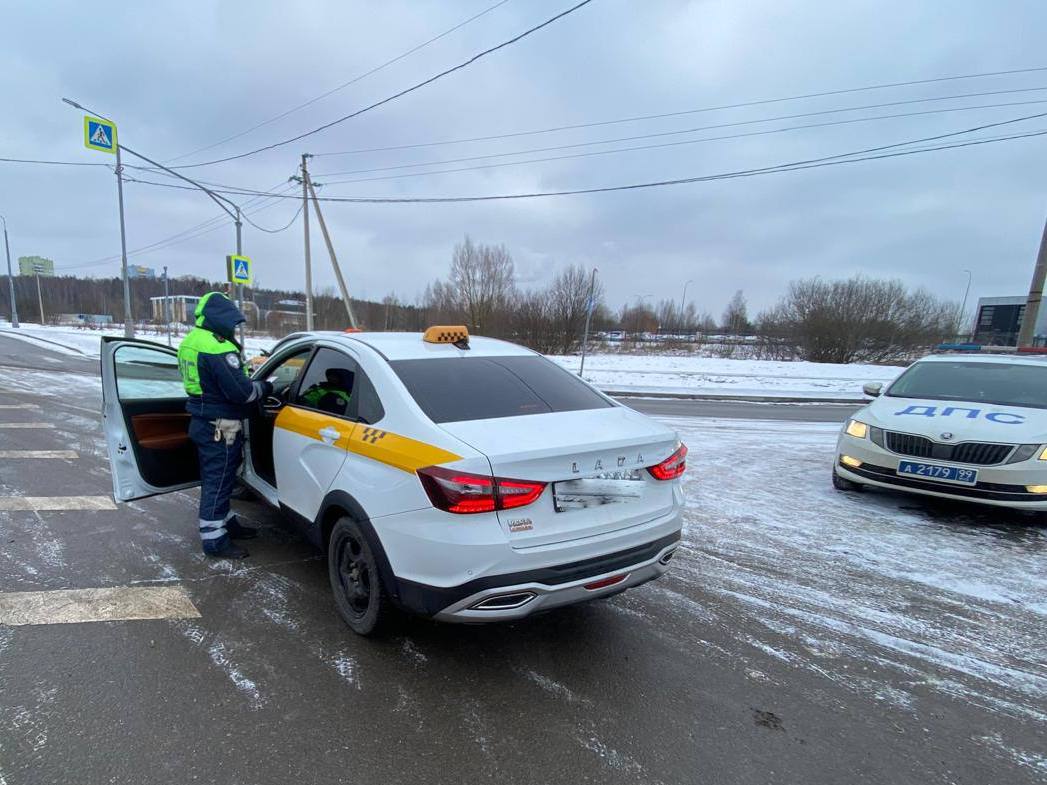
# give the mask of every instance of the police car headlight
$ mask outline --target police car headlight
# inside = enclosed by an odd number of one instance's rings
[[[853,419],[849,420],[845,431],[847,435],[864,440],[867,436],[869,431],[869,426],[863,422]]]

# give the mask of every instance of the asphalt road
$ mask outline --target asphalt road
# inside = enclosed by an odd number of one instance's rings
[[[798,627],[758,620],[741,590],[754,564],[706,547],[700,534],[722,524],[726,542],[749,515],[742,495],[729,503],[719,487],[705,488],[702,452],[693,448],[690,493],[698,494],[676,570],[658,582],[613,598],[506,626],[457,626],[403,619],[383,639],[358,639],[341,624],[332,606],[324,562],[275,512],[255,503],[239,503],[239,512],[263,529],[246,563],[212,562],[197,552],[194,492],[175,493],[108,510],[0,511],[0,600],[5,593],[110,587],[182,587],[200,618],[0,627],[0,784],[58,783],[467,783],[880,783],[1030,783],[1047,781],[1046,705],[1030,706],[1011,695],[1012,672],[1025,674],[1034,686],[1044,679],[1044,639],[984,677],[968,664],[945,659],[941,677],[907,658],[929,646],[915,630],[902,644],[862,636],[840,649],[807,639]],[[0,422],[0,444],[0,450],[76,450],[71,459],[0,459],[0,497],[109,496],[111,483],[98,425],[97,362],[52,355],[0,336],[0,407]],[[847,416],[821,408],[692,403],[667,411],[665,401],[645,402],[674,417],[698,413],[716,420],[692,420],[699,435],[709,422],[710,443],[745,426],[760,440],[760,427],[720,419],[798,419],[806,411],[815,441],[831,437],[831,427],[815,424]],[[772,548],[766,556],[783,575],[804,559],[803,583],[836,570],[859,589],[866,578],[843,554],[814,540],[784,558]],[[908,594],[891,612],[948,626],[954,617],[989,630],[1005,618]],[[1001,541],[978,541],[978,547],[1014,547],[1026,566],[1047,554],[1039,527],[1011,519],[991,522]],[[725,466],[708,465],[710,476],[757,475],[759,451],[746,451]],[[958,536],[970,540],[981,523],[972,519]],[[888,699],[903,691],[912,701]]]

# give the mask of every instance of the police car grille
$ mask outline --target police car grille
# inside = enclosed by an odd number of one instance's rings
[[[886,446],[891,452],[912,457],[928,458],[977,465],[993,465],[1002,463],[1009,457],[1014,445],[970,442],[953,445],[936,443],[922,436],[891,432],[886,432]]]

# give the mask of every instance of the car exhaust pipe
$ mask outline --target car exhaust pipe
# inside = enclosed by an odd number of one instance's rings
[[[469,607],[474,610],[489,610],[493,611],[513,609],[521,607],[534,599],[537,595],[533,592],[526,591],[494,596],[486,598]]]
[[[663,565],[668,565],[671,560],[675,554],[676,549],[674,549],[669,551],[665,554],[659,559],[659,563]]]

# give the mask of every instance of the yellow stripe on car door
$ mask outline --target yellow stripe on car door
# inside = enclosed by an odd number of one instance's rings
[[[461,456],[430,444],[375,427],[346,421],[326,414],[286,405],[280,412],[274,426],[320,441],[323,440],[319,430],[329,427],[339,431],[340,435],[334,445],[353,453],[411,473],[420,468],[459,460]]]

